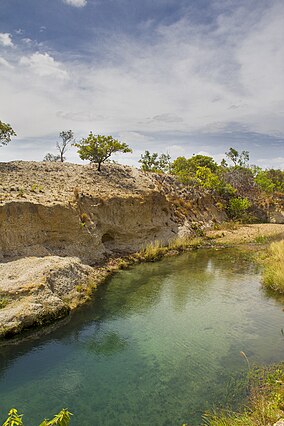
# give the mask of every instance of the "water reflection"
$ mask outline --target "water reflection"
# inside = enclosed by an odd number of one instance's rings
[[[27,424],[37,423],[43,412],[47,415],[67,405],[75,414],[75,424],[90,426],[90,417],[95,424],[111,426],[119,424],[132,425],[136,423],[140,425],[158,424],[173,425],[189,422],[193,425],[199,424],[201,414],[212,405],[229,402],[229,394],[235,402],[241,398],[237,391],[242,372],[247,368],[239,354],[242,350],[255,362],[277,361],[282,358],[284,339],[280,332],[284,325],[281,301],[273,298],[261,290],[258,272],[249,255],[233,250],[201,250],[174,258],[167,258],[157,263],[138,265],[126,271],[122,271],[98,289],[95,301],[77,312],[69,323],[34,341],[27,341],[15,346],[2,347],[0,353],[0,401],[4,411],[15,405],[26,413]]]

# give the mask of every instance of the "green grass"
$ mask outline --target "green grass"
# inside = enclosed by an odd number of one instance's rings
[[[269,248],[267,254],[262,261],[264,266],[263,275],[263,283],[266,287],[274,290],[280,293],[284,293],[284,240],[279,241],[271,243]]]
[[[266,244],[268,241],[268,237],[264,235],[257,235],[259,236],[255,237],[255,243],[260,244]]]
[[[204,417],[204,421],[203,425],[212,426],[271,426],[280,419],[284,418],[284,363],[279,365],[259,368],[255,367],[249,371],[249,397],[247,405],[241,413],[226,411],[207,413]]]
[[[9,299],[6,297],[0,297],[0,309],[1,309],[5,308],[8,304],[9,303]]]

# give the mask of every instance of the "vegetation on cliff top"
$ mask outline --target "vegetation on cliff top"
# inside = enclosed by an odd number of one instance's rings
[[[10,124],[6,123],[5,123],[0,120],[0,146],[8,144],[11,140],[11,137],[16,135],[15,131],[13,130]]]
[[[140,160],[142,170],[164,173],[168,170],[173,175],[182,183],[188,187],[195,187],[214,193],[219,199],[218,204],[218,208],[225,211],[229,218],[235,220],[239,220],[243,222],[253,222],[259,220],[259,205],[264,212],[269,205],[274,203],[273,197],[280,197],[284,192],[284,171],[271,169],[269,170],[262,170],[259,166],[249,165],[249,151],[238,152],[235,148],[230,148],[226,154],[227,162],[224,158],[219,166],[212,157],[203,155],[195,155],[190,158],[178,157],[171,163],[168,155],[166,158],[166,166],[164,160],[165,154],[158,155],[158,153],[151,154],[147,150]],[[263,220],[265,220],[265,214],[263,214]]]

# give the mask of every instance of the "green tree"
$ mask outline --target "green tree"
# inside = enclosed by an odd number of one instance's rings
[[[141,163],[141,168],[143,171],[160,172],[165,173],[169,171],[170,167],[170,155],[168,154],[161,154],[159,157],[157,153],[150,154],[150,153],[147,149],[144,154],[141,155],[141,160],[140,158],[139,163]]]
[[[284,193],[284,171],[279,169],[268,169],[266,172],[267,177],[272,181],[275,186],[275,190],[280,192]]]
[[[13,130],[10,124],[7,124],[3,122],[0,119],[0,146],[8,144],[11,140],[11,137],[16,135],[15,131]]]
[[[80,142],[74,144],[78,149],[78,154],[82,160],[88,160],[92,163],[98,163],[98,171],[102,170],[101,169],[101,164],[107,160],[112,154],[116,152],[120,152],[127,153],[132,151],[127,144],[119,141],[111,136],[94,135],[91,131],[87,138],[83,138]]]
[[[193,173],[195,173],[199,167],[205,167],[209,169],[213,172],[215,173],[218,169],[218,165],[217,164],[212,157],[199,154],[193,156],[187,160],[189,170]]]
[[[179,157],[175,160],[173,162],[170,169],[171,173],[177,176],[179,180],[185,184],[189,184],[193,185],[197,183],[203,185],[205,181],[204,178],[206,174],[211,173],[211,178],[213,178],[213,174],[218,175],[218,166],[212,157],[198,154],[191,157],[187,159],[184,157]],[[199,169],[198,176],[197,178],[197,172]]]
[[[222,185],[222,183],[217,174],[213,173],[210,169],[210,168],[203,166],[201,166],[197,168],[195,176],[197,180],[203,188],[215,190],[219,191]]]
[[[64,155],[68,148],[68,147],[74,139],[74,134],[72,130],[67,130],[69,131],[64,131],[60,132],[59,136],[63,139],[62,140],[61,142],[57,142],[56,147],[59,152],[59,158],[62,163],[63,161],[64,163],[65,159]]]
[[[275,188],[275,184],[273,182],[268,176],[267,171],[259,170],[254,179],[254,180],[259,187],[264,191],[270,193],[272,193],[273,192]]]
[[[240,154],[238,151],[231,147],[228,152],[224,153],[227,157],[229,159],[233,162],[234,166],[246,167],[248,163],[249,159],[249,152],[247,151],[242,151]]]

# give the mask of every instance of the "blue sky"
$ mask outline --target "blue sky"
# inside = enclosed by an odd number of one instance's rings
[[[171,153],[172,158],[181,155],[189,156],[199,153],[212,155],[219,161],[230,146],[251,152],[251,162],[266,167],[284,167],[284,1],[278,0],[97,0],[0,0],[0,120],[11,123],[18,136],[8,146],[0,148],[1,162],[17,159],[41,160],[47,152],[54,152],[60,130],[72,129],[78,139],[87,135],[91,129],[95,133],[110,134],[128,143],[133,149],[133,155],[118,156],[115,160],[134,165],[145,150]],[[73,147],[66,156],[69,161],[80,161]]]

